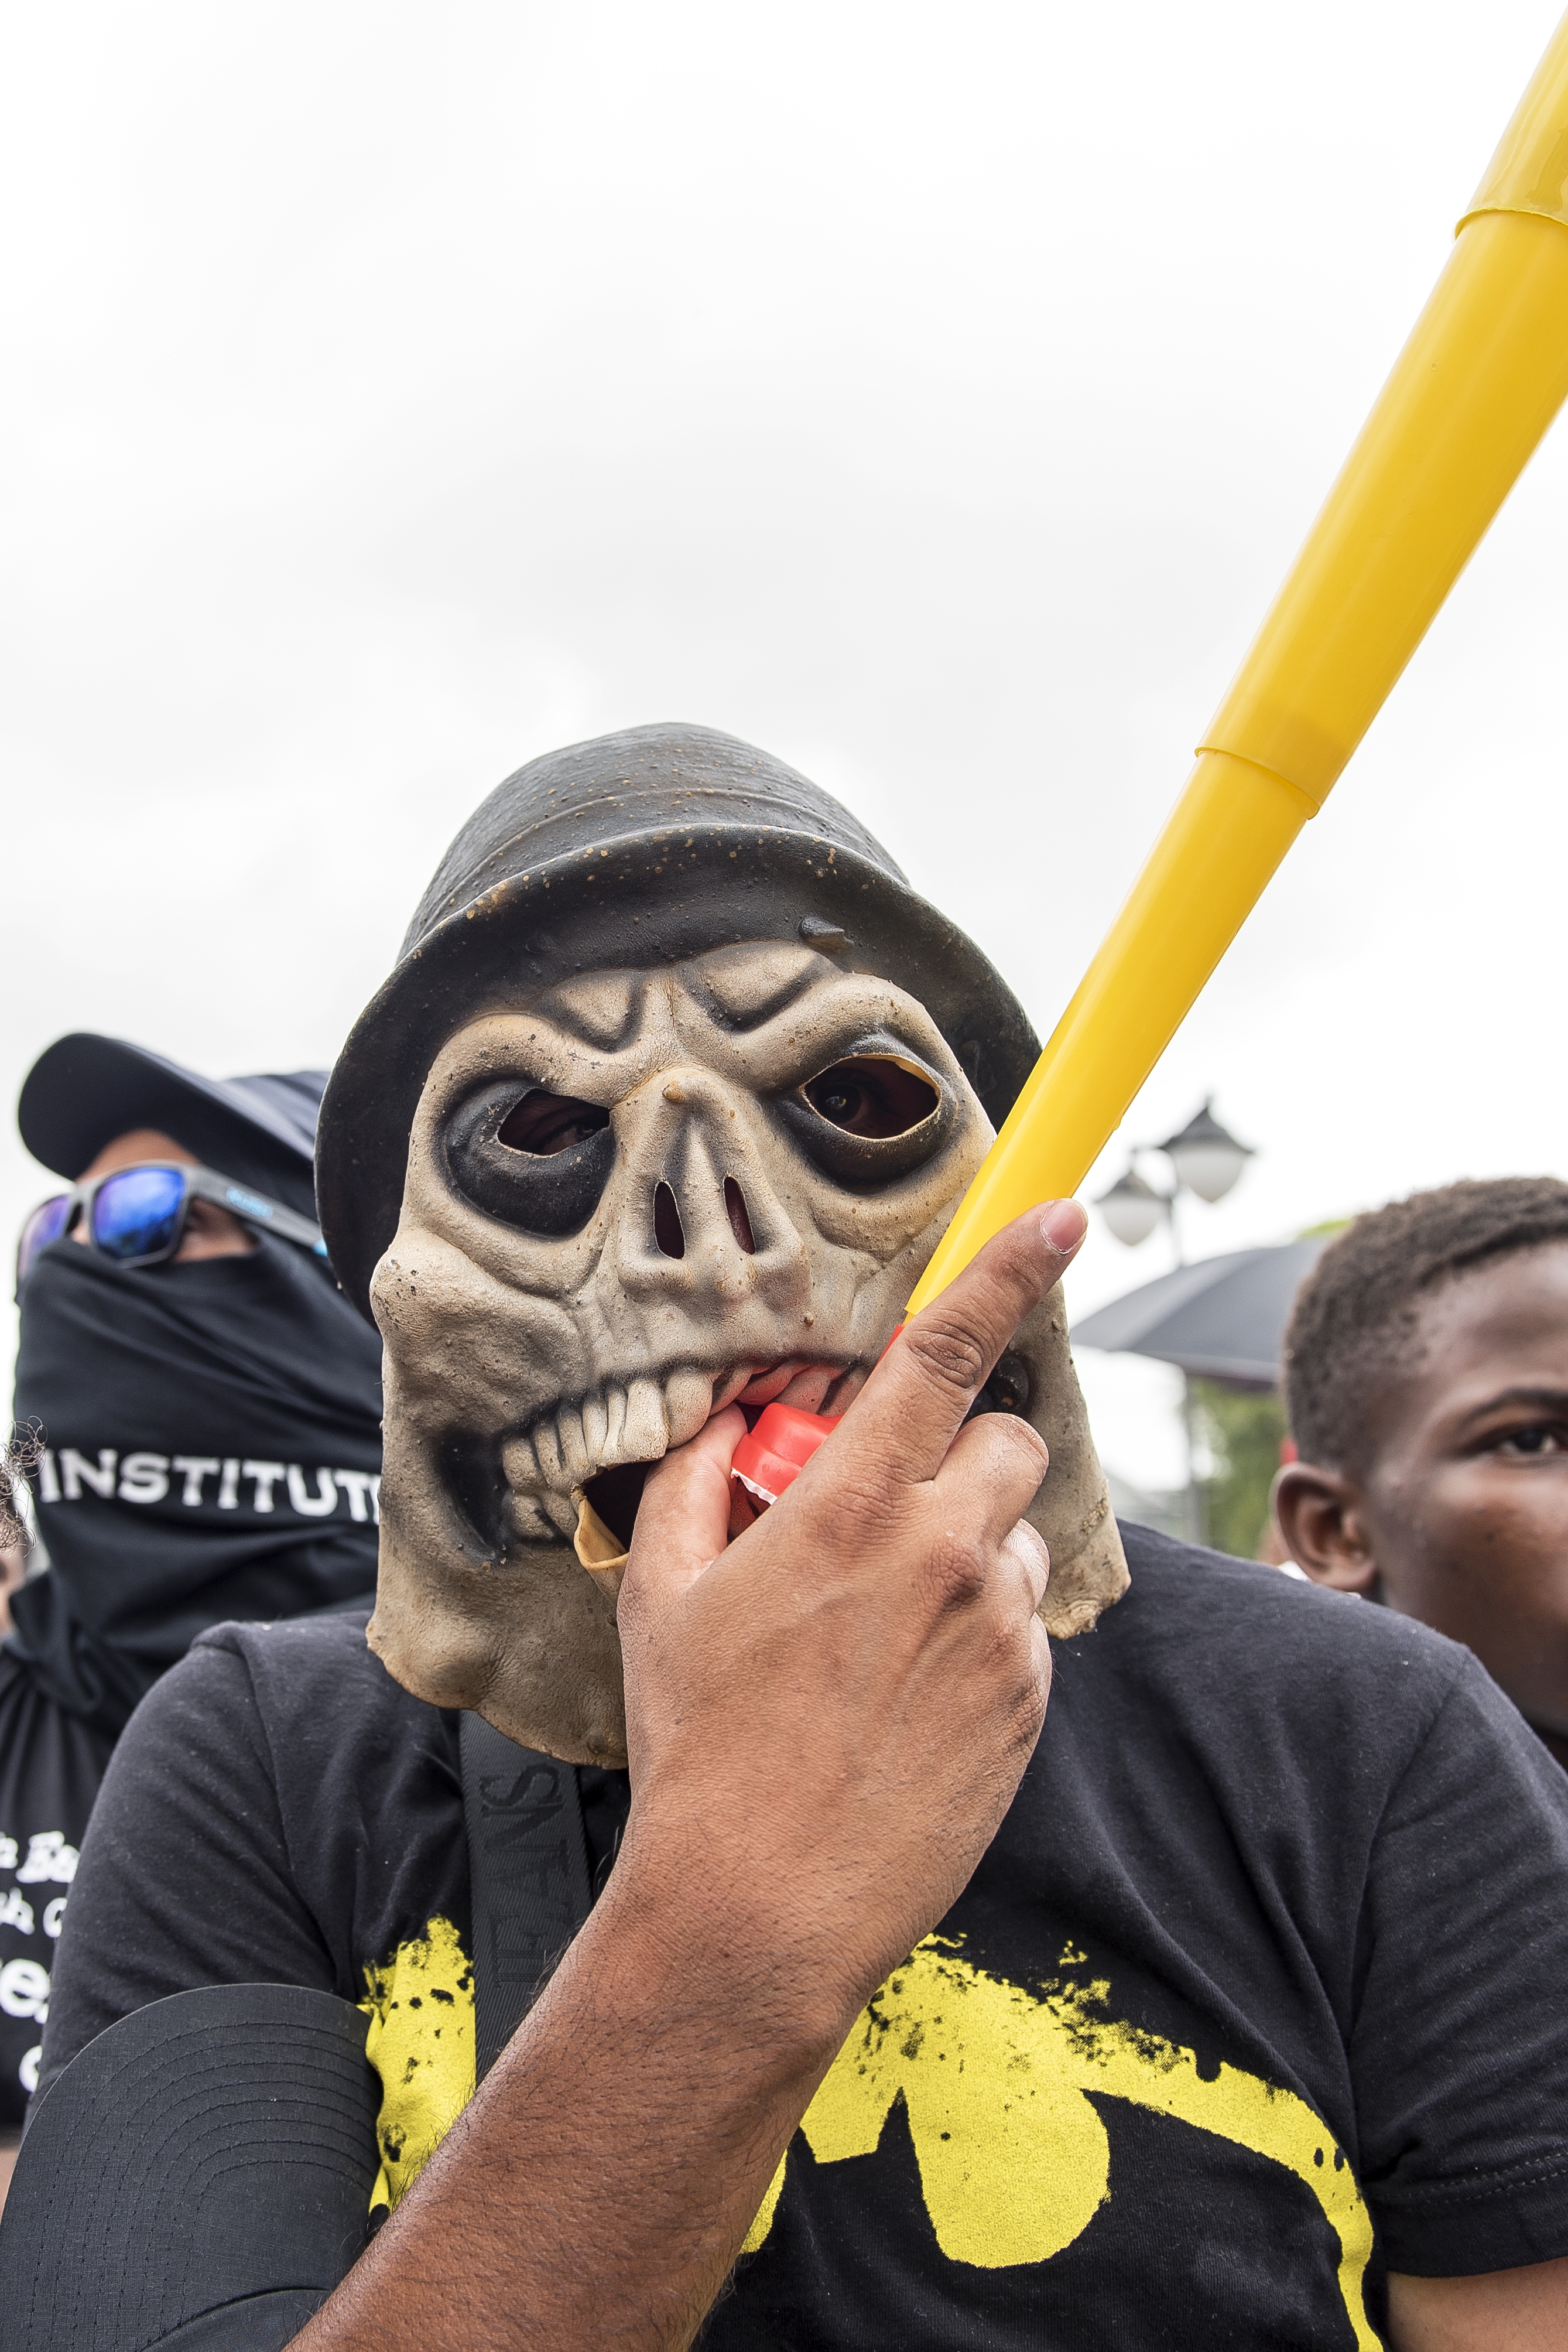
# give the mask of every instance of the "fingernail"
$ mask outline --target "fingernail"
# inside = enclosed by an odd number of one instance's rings
[[[1079,1245],[1087,1229],[1087,1213],[1076,1201],[1067,1199],[1050,1203],[1041,1213],[1040,1225],[1045,1237],[1059,1253],[1065,1256]]]

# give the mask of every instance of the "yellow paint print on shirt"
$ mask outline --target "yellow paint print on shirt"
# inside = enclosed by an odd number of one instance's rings
[[[400,1944],[391,1962],[365,1967],[370,1996],[359,2005],[371,2018],[365,2051],[383,2086],[376,2135],[382,2165],[370,2200],[372,2208],[395,2205],[473,2095],[475,2085],[474,1976],[455,1926],[443,1916],[429,1919],[424,1937]]]
[[[1222,2063],[1212,2081],[1200,2076],[1194,2053],[1104,2014],[1109,1982],[1055,1979],[1038,1998],[967,1963],[953,1942],[928,1937],[873,1999],[814,2097],[800,2127],[819,2163],[874,2152],[889,2112],[902,2092],[926,2206],[939,2246],[949,2259],[988,2268],[1042,2263],[1074,2242],[1109,2197],[1110,2142],[1089,2092],[1158,2111],[1253,2151],[1295,2173],[1310,2189],[1340,2242],[1339,2285],[1360,2352],[1378,2352],[1365,2313],[1361,2282],[1374,2243],[1370,2219],[1351,2169],[1319,2116],[1296,2095]],[[786,2178],[785,2156],[746,2242],[751,2252],[766,2241]],[[1083,1962],[1071,1948],[1061,1956],[1064,1970]]]

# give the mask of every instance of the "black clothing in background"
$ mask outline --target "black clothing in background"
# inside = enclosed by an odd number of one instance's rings
[[[1568,1781],[1467,1651],[1391,1612],[1125,1528],[1132,1590],[1090,1635],[1056,1646],[1055,1683],[1040,1742],[999,1834],[946,1921],[873,2001],[794,2137],[780,2193],[703,2333],[713,2352],[1370,2352],[1385,2322],[1386,2270],[1455,2276],[1568,2255]],[[188,1986],[262,1979],[319,1987],[382,2011],[383,2156],[403,2149],[439,2085],[392,1995],[437,1969],[444,2035],[461,2035],[471,1920],[455,1717],[409,1697],[343,1618],[210,1633],[146,1701],[111,1762],[83,1853],[45,2038],[44,2084],[114,2018]],[[583,1775],[590,1841],[609,1850],[621,1775]]]
[[[57,1943],[78,1858],[78,1849],[114,1743],[113,1737],[57,1706],[37,1687],[23,1666],[0,1655],[0,2130],[14,2130],[20,2123],[36,2083]]]
[[[14,1595],[7,1655],[25,1665],[38,1689],[98,1728],[117,1733],[141,1696],[205,1627],[225,1619],[271,1619],[356,1601],[374,1590],[377,1544],[373,1485],[381,1461],[380,1339],[339,1291],[324,1261],[266,1235],[251,1254],[128,1269],[68,1239],[44,1251],[24,1286],[14,1414],[19,1428],[37,1427],[45,1454],[30,1482],[51,1567]]]
[[[58,1937],[87,1819],[115,1739],[143,1694],[214,1622],[367,1605],[375,1582],[381,1397],[379,1339],[339,1292],[324,1261],[265,1235],[251,1254],[128,1269],[68,1239],[46,1249],[23,1285],[15,1416],[43,1449],[29,1480],[50,1565],[12,1594],[13,1633],[0,1651],[0,2130],[20,2121],[36,2077]]]

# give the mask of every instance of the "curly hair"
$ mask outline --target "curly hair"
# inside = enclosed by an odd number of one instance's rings
[[[1290,1429],[1302,1460],[1345,1472],[1362,1468],[1377,1391],[1409,1360],[1422,1307],[1434,1289],[1480,1263],[1568,1239],[1568,1184],[1551,1176],[1460,1181],[1363,1214],[1329,1244],[1296,1294],[1284,1340],[1284,1390]]]
[[[0,1437],[0,1550],[26,1549],[28,1534],[16,1503],[16,1486],[24,1482],[32,1465],[36,1449],[28,1437],[13,1433],[10,1438]]]

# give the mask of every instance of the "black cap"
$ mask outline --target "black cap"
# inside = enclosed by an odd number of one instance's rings
[[[171,1996],[117,2021],[78,2053],[32,2113],[0,2226],[0,2299],[7,2352],[281,2352],[350,2268],[369,2236],[369,2200],[380,2168],[375,2130],[381,2086],[364,2054],[367,2017],[334,1995],[294,1986],[214,1987]]]
[[[894,981],[927,1007],[998,1128],[1040,1051],[1027,1015],[993,966],[958,928],[915,892],[891,856],[831,796],[770,755],[709,728],[663,723],[633,729],[548,754],[517,771],[487,797],[452,845],[417,909],[394,971],[353,1029],[328,1084],[317,1154],[318,1213],[342,1287],[365,1307],[372,1269],[397,1229],[413,1119],[431,1062],[455,1028],[580,971],[674,962],[742,940],[805,940],[856,969]]]
[[[40,1055],[23,1084],[17,1108],[17,1124],[26,1148],[44,1165],[74,1182],[110,1140],[136,1127],[158,1128],[222,1173],[269,1194],[305,1215],[314,1216],[312,1162],[318,1113],[328,1074],[316,1070],[212,1080],[130,1042],[88,1033],[62,1036]]]

